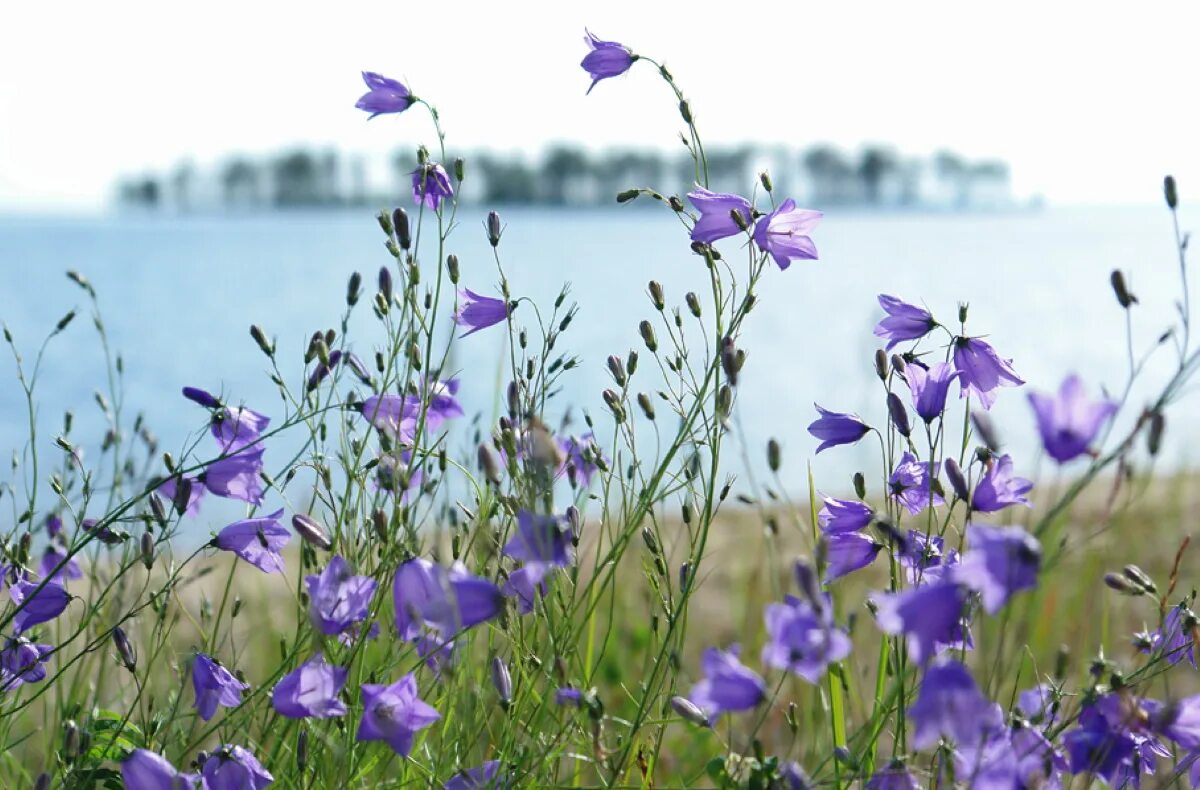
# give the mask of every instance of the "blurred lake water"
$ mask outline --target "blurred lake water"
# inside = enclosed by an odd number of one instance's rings
[[[882,424],[884,412],[872,368],[878,292],[925,304],[951,324],[960,300],[970,302],[969,330],[987,337],[1034,389],[1054,389],[1069,370],[1119,392],[1127,370],[1123,316],[1107,283],[1111,269],[1124,269],[1137,296],[1135,344],[1146,349],[1173,318],[1179,278],[1168,212],[1152,206],[1136,208],[1054,208],[1030,214],[882,214],[829,212],[814,236],[822,259],[767,273],[742,343],[750,355],[743,373],[730,471],[741,473],[740,445],[758,468],[767,437],[779,437],[785,450],[784,483],[796,494],[805,491],[805,463],[817,444],[804,430],[814,416],[813,401]],[[203,420],[203,413],[178,395],[182,385],[202,386],[278,417],[283,409],[247,327],[258,322],[279,340],[282,368],[298,381],[302,352],[312,331],[339,325],[349,274],[361,270],[370,295],[378,267],[391,262],[373,215],[363,212],[294,213],[227,217],[108,216],[85,218],[0,218],[0,316],[27,357],[69,308],[85,311],[48,350],[40,378],[40,425],[47,442],[58,433],[64,408],[75,409],[77,441],[95,458],[104,431],[91,393],[104,382],[103,363],[82,293],[62,275],[69,268],[85,274],[98,290],[112,342],[124,355],[128,413],[143,411],[164,448],[176,451]],[[514,291],[548,306],[565,280],[581,311],[561,346],[581,356],[549,416],[554,423],[567,408],[585,407],[604,421],[605,356],[638,347],[644,359],[633,388],[652,389],[659,375],[642,348],[636,323],[654,315],[645,288],[650,278],[663,282],[670,302],[681,304],[686,290],[707,294],[707,276],[679,224],[668,211],[617,208],[601,210],[512,209],[502,212],[507,226],[500,249]],[[468,412],[494,413],[503,333],[499,327],[460,341],[453,366],[463,381],[461,395]],[[493,293],[497,278],[479,210],[466,210],[447,250],[461,258],[462,286]],[[1032,416],[1021,390],[1004,390],[994,412],[1022,473],[1032,477],[1038,463]],[[824,452],[814,463],[819,488],[844,492],[855,469],[876,470],[877,446],[866,445]],[[26,439],[24,405],[8,352],[0,362],[0,447],[19,449]],[[1188,401],[1169,416],[1165,462],[1185,464],[1200,412]],[[367,297],[358,308],[349,334],[359,355],[369,360],[379,336]],[[1173,349],[1163,348],[1146,376],[1160,378],[1173,362]]]

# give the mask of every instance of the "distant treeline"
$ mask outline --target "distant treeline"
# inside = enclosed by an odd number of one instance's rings
[[[743,145],[709,150],[709,186],[718,191],[745,191],[760,171],[769,171],[778,191],[817,206],[860,205],[896,208],[1002,208],[1012,206],[1008,165],[996,160],[971,161],[947,150],[924,158],[904,156],[887,146],[870,144],[854,154],[826,144],[799,151],[780,146]],[[331,150],[296,149],[279,155],[260,157],[233,156],[213,168],[200,168],[185,160],[166,174],[150,173],[122,179],[117,186],[116,199],[124,206],[180,211],[226,209],[252,210],[373,205],[392,202],[409,190],[416,153],[397,153],[384,162]],[[613,203],[616,193],[631,187],[654,186],[679,195],[691,189],[697,178],[690,158],[651,150],[616,150],[597,152],[569,145],[552,145],[535,160],[487,151],[465,152],[466,174],[459,193],[464,202],[493,206],[506,204],[587,206]]]

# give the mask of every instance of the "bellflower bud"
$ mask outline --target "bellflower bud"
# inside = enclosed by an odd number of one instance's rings
[[[673,696],[670,700],[670,704],[675,713],[685,720],[697,726],[708,728],[712,725],[708,718],[699,707],[689,700],[681,696]]]
[[[760,182],[765,190],[769,193],[773,191],[773,183],[768,172],[764,171],[759,176]]]
[[[376,509],[372,514],[372,525],[377,537],[381,541],[386,541],[388,537],[388,526],[389,526],[387,514],[381,509]]]
[[[665,306],[665,297],[663,287],[659,282],[653,280],[649,282],[648,288],[653,304],[658,311],[662,311]]]
[[[656,353],[658,346],[656,336],[653,328],[649,321],[644,320],[639,323],[639,331],[644,342],[647,348],[651,353]]]
[[[494,485],[499,486],[501,482],[500,471],[498,462],[495,456],[486,444],[480,444],[478,450],[477,458],[479,467],[483,473],[488,482]]]
[[[503,232],[500,215],[495,211],[490,211],[485,222],[488,241],[494,248],[498,246]]]
[[[1107,573],[1104,577],[1104,581],[1105,585],[1119,593],[1133,597],[1141,596],[1146,592],[1143,588],[1120,574],[1112,573]]]
[[[381,228],[386,235],[390,236],[393,234],[394,230],[391,217],[386,211],[382,211],[377,214],[377,220]]]
[[[1152,579],[1137,565],[1130,564],[1123,567],[1122,572],[1125,577],[1141,587],[1151,594],[1157,594],[1158,590]]]
[[[378,278],[378,283],[379,293],[382,297],[382,301],[390,306],[393,299],[393,279],[389,268],[385,266],[380,268]]]
[[[1138,302],[1137,298],[1128,289],[1123,273],[1119,270],[1113,270],[1110,277],[1111,285],[1118,302],[1121,307],[1127,309],[1133,304]]]
[[[646,417],[651,421],[655,420],[656,414],[653,404],[650,398],[646,393],[642,392],[637,394],[637,402]]]
[[[251,325],[250,330],[251,336],[264,354],[269,357],[273,357],[275,352],[273,344],[269,342],[263,329],[257,325]]]
[[[292,520],[292,526],[305,542],[326,552],[332,548],[332,541],[324,529],[313,519],[309,516],[304,514],[294,514]]]
[[[496,656],[492,659],[491,668],[491,676],[493,684],[498,693],[502,707],[506,710],[510,707],[512,699],[512,682],[510,673],[506,665],[500,657]]]
[[[640,189],[632,188],[621,191],[617,195],[615,200],[619,203],[625,203],[636,199],[640,194]]]
[[[955,459],[951,457],[947,457],[944,462],[944,466],[947,477],[956,496],[961,500],[965,502],[970,502],[968,486],[965,477],[961,468]]]
[[[1178,200],[1176,181],[1173,176],[1167,175],[1164,179],[1163,185],[1164,189],[1164,197],[1169,208],[1173,211],[1177,208]]]
[[[1165,415],[1161,412],[1155,412],[1150,419],[1150,424],[1147,434],[1147,449],[1151,456],[1156,456],[1160,450],[1161,442],[1165,428]]]
[[[887,399],[887,405],[890,417],[893,424],[901,435],[907,438],[911,433],[911,424],[906,410],[900,398],[893,392],[889,392]]]
[[[701,318],[701,306],[697,295],[693,292],[688,292],[685,296],[685,301],[689,310],[695,318]]]
[[[460,276],[459,258],[454,254],[447,255],[446,263],[448,276],[453,284],[458,284]]]
[[[137,662],[133,648],[125,632],[119,626],[112,629],[112,638],[122,664],[131,673],[135,671]]]
[[[627,381],[626,371],[621,359],[614,355],[609,355],[607,359],[607,365],[610,373],[618,386],[624,387]]]
[[[889,372],[888,363],[888,357],[886,352],[882,349],[877,349],[874,356],[874,361],[876,373],[881,381],[886,381]]]
[[[767,444],[767,456],[768,466],[771,472],[778,472],[781,464],[781,448],[779,443],[775,438],[770,438]]]
[[[154,560],[154,542],[152,534],[148,531],[142,534],[140,541],[140,552],[142,563],[148,571],[152,568]]]
[[[463,158],[459,157],[454,160],[453,166],[455,177],[458,182],[463,182],[465,175],[465,162]]]
[[[352,307],[356,305],[360,297],[362,278],[360,273],[356,271],[352,273],[349,279],[347,288],[346,301],[348,306]]]
[[[409,219],[407,212],[402,208],[396,208],[393,212],[392,218],[397,240],[401,249],[406,251],[410,249],[411,245],[411,231]]]
[[[299,771],[303,773],[307,763],[308,741],[308,731],[302,726],[297,737],[296,754],[296,764]]]
[[[986,412],[975,410],[971,414],[971,421],[977,433],[987,448],[994,453],[999,452],[1002,446],[990,417]]]

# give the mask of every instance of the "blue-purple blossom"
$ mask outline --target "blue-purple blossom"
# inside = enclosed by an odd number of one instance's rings
[[[348,678],[348,669],[328,664],[321,654],[317,654],[298,668],[281,679],[272,691],[272,705],[280,715],[290,718],[329,718],[345,715],[348,707],[338,697]]]
[[[368,120],[382,114],[403,112],[415,101],[408,88],[400,82],[383,76],[377,73],[364,71],[362,77],[369,90],[356,103],[355,108],[371,113]]]
[[[1056,746],[1046,739],[1038,729],[1028,726],[1021,726],[1014,729],[1011,734],[1011,744],[1015,761],[1016,779],[1026,788],[1061,786],[1059,780],[1060,774],[1068,770],[1068,763]]]
[[[867,536],[856,532],[845,532],[826,535],[824,539],[827,552],[826,583],[870,565],[881,550],[882,544]]]
[[[15,633],[19,634],[34,626],[57,618],[66,608],[72,597],[61,585],[51,581],[36,582],[20,579],[9,586],[10,599],[20,608],[14,615],[11,622]]]
[[[907,769],[902,762],[894,761],[885,768],[875,773],[868,781],[866,785],[866,790],[920,790],[920,785],[915,778]]]
[[[743,227],[749,227],[753,217],[753,207],[746,198],[733,194],[713,192],[700,186],[686,195],[700,214],[691,232],[691,240],[709,244],[718,240],[736,235],[743,232]],[[742,227],[732,218],[735,211],[743,221]]]
[[[1028,399],[1034,410],[1042,441],[1047,453],[1059,463],[1064,463],[1088,452],[1091,444],[1096,438],[1102,427],[1118,409],[1118,403],[1105,399],[1094,401],[1089,400],[1080,377],[1072,374],[1064,380],[1057,395],[1035,392],[1028,393]]]
[[[520,567],[509,573],[506,581],[501,588],[503,595],[517,598],[518,612],[523,615],[532,612],[538,596],[544,596],[548,590],[548,577],[553,571],[553,567],[547,564],[538,562],[527,562]]]
[[[905,635],[910,657],[918,664],[923,665],[933,658],[940,647],[963,639],[961,618],[967,597],[964,589],[957,584],[939,582],[926,584],[896,593],[878,595],[875,600],[877,608],[876,617],[879,628],[887,634]]]
[[[444,639],[474,625],[484,622],[499,614],[503,603],[503,595],[491,581],[471,575],[459,562],[450,570],[422,558],[413,558],[401,564],[396,572],[393,589],[396,625],[402,639],[409,641],[419,638],[423,624],[436,629]]]
[[[980,593],[984,610],[990,614],[997,613],[1014,593],[1036,587],[1041,561],[1041,551],[1039,542],[1020,526],[994,527],[978,524],[969,524],[965,530],[969,547],[960,563],[952,572],[954,580]]]
[[[734,644],[727,652],[711,647],[702,652],[701,665],[706,679],[694,684],[687,698],[704,712],[709,719],[714,719],[725,712],[736,712],[751,709],[762,702],[766,695],[766,685],[761,677],[739,661],[740,648]]]
[[[927,369],[920,363],[914,362],[905,366],[903,375],[910,389],[913,406],[918,415],[928,424],[939,417],[943,413],[951,383],[960,376],[959,372],[952,369],[949,363],[939,362],[932,365]]]
[[[227,407],[214,413],[211,422],[211,432],[225,454],[233,453],[257,441],[269,425],[270,419],[264,415],[245,407],[231,408]]]
[[[878,303],[888,315],[877,324],[874,330],[874,335],[889,340],[886,347],[889,351],[898,343],[922,338],[937,325],[930,313],[926,310],[907,303],[893,296],[882,294],[878,296]]]
[[[565,458],[563,466],[564,471],[573,469],[575,478],[580,481],[585,488],[589,486],[595,473],[599,468],[596,462],[598,456],[606,465],[609,461],[598,445],[592,432],[588,432],[577,438],[573,436],[556,438],[557,443]]]
[[[1193,635],[1197,622],[1196,616],[1183,602],[1168,610],[1159,629],[1149,636],[1147,648],[1144,652],[1159,652],[1172,666],[1186,658],[1193,667],[1197,667],[1195,644]]]
[[[517,513],[516,532],[502,550],[505,555],[521,561],[542,563],[554,566],[565,567],[572,563],[572,544],[570,530],[562,517],[550,515],[539,515],[523,509]]]
[[[383,740],[399,755],[406,756],[410,753],[415,733],[441,719],[439,712],[419,698],[416,677],[410,673],[391,685],[363,684],[361,688],[364,712],[356,736],[357,742]]]
[[[806,209],[798,209],[794,200],[788,199],[770,213],[758,219],[754,228],[753,237],[756,244],[762,251],[769,253],[781,270],[786,270],[793,260],[817,260],[817,251],[810,235],[823,216],[823,212]]]
[[[1004,455],[992,460],[977,484],[971,500],[971,509],[978,512],[992,513],[1013,505],[1031,506],[1025,495],[1034,487],[1032,481],[1014,476],[1011,456]]]
[[[1120,720],[1113,721],[1102,712],[1103,697],[1095,704],[1085,706],[1078,719],[1078,726],[1063,735],[1063,741],[1068,757],[1069,769],[1072,774],[1091,773],[1111,783],[1124,763],[1133,755],[1137,742]]]
[[[444,790],[506,790],[510,785],[509,781],[501,774],[502,764],[499,760],[492,760],[470,769],[462,770],[444,784]]]
[[[817,683],[824,674],[829,663],[842,660],[850,654],[851,645],[848,635],[834,626],[831,606],[824,606],[817,612],[810,603],[788,595],[783,603],[772,603],[766,607],[764,615],[767,632],[767,641],[762,650],[762,660],[765,665],[795,673],[811,683]]]
[[[917,530],[909,530],[906,539],[898,547],[896,552],[901,564],[905,568],[907,581],[914,585],[931,583],[942,580],[947,570],[959,562],[958,552],[952,549],[947,553],[944,548],[944,539],[936,535],[931,536]]]
[[[555,690],[555,703],[561,706],[570,706],[579,707],[582,705],[584,697],[583,692],[579,689],[571,687],[561,687]]]
[[[954,751],[955,779],[969,788],[1011,788],[1018,790],[1024,787],[1017,782],[1018,760],[1009,730],[1003,726],[1003,715],[998,705],[993,704],[991,708],[996,724],[985,728],[985,736],[976,743],[960,746]]]
[[[375,428],[402,443],[410,442],[415,435],[417,422],[420,415],[420,400],[410,395],[371,395],[361,405],[361,413]]]
[[[918,750],[928,749],[937,744],[940,738],[948,738],[960,746],[974,746],[979,744],[989,735],[1000,731],[1004,725],[1003,716],[999,708],[980,692],[968,670],[959,662],[950,661],[930,666],[925,673],[916,700],[907,713],[913,723],[912,747]]]
[[[870,429],[858,415],[850,413],[839,413],[830,411],[814,403],[820,417],[806,428],[810,434],[821,441],[816,451],[817,453],[834,446],[854,443],[860,440]]]
[[[305,576],[305,582],[310,600],[310,618],[316,628],[328,636],[340,634],[367,617],[370,603],[377,585],[376,579],[365,576],[355,576],[351,567],[341,556],[334,555],[320,575]]]
[[[443,671],[453,668],[457,663],[460,653],[459,646],[456,641],[443,638],[435,633],[431,634],[422,634],[413,641],[418,654],[423,660],[426,666],[439,676]]]
[[[278,522],[284,511],[279,510],[267,516],[251,518],[230,524],[219,532],[213,543],[217,548],[233,552],[245,561],[267,573],[282,573],[286,567],[280,551],[291,541],[292,532]]]
[[[508,303],[503,299],[484,296],[463,287],[458,293],[459,305],[452,317],[455,324],[469,328],[461,337],[465,337],[483,329],[505,321],[510,312]]]
[[[219,706],[235,707],[241,704],[243,691],[249,689],[249,685],[240,681],[227,669],[209,656],[197,653],[192,668],[193,689],[195,696],[195,706],[201,719],[207,721],[211,719]]]
[[[212,753],[202,766],[202,774],[205,784],[205,790],[261,790],[274,782],[274,777],[260,764],[252,753],[243,747],[234,745],[225,745]]]
[[[905,451],[889,479],[889,492],[894,499],[913,515],[918,514],[932,504],[938,506],[944,504],[944,500],[931,481],[936,480],[941,464],[918,461],[915,455]]]
[[[205,488],[201,481],[197,478],[183,478],[186,480],[187,500],[183,507],[184,513],[193,517],[199,513],[199,507]],[[174,504],[178,495],[179,487],[179,478],[173,476],[164,481],[156,491],[169,502]]]
[[[428,405],[426,418],[428,429],[434,431],[445,420],[464,416],[465,412],[456,398],[460,383],[456,377],[445,380],[428,379],[425,383],[427,390]]]
[[[829,497],[823,497],[823,505],[818,513],[818,523],[822,531],[829,534],[861,531],[870,524],[874,516],[874,511],[866,504],[856,500],[842,500]]]
[[[82,571],[75,559],[69,557],[61,548],[53,544],[46,547],[39,565],[39,575],[44,578],[50,578],[53,582],[65,585],[66,581],[72,579],[78,579],[82,577]],[[66,563],[60,568],[58,567],[65,559]]]
[[[1018,693],[1017,700],[1017,709],[1026,720],[1035,723],[1048,723],[1053,720],[1054,712],[1053,707],[1055,699],[1055,694],[1053,689],[1049,684],[1043,683]]]
[[[418,205],[423,205],[433,210],[437,210],[442,201],[453,197],[454,191],[447,172],[441,164],[431,162],[419,166],[412,172],[412,185],[414,200]]]
[[[628,48],[616,42],[600,40],[585,29],[585,41],[590,50],[580,63],[581,67],[593,78],[588,93],[592,90],[599,81],[620,75],[627,72],[636,58]]]
[[[208,490],[216,496],[241,500],[256,506],[261,505],[263,494],[262,482],[260,476],[263,466],[264,445],[259,444],[239,450],[232,455],[224,456],[206,467],[200,478]]]
[[[199,777],[193,774],[185,774],[177,769],[162,755],[148,750],[139,748],[132,751],[121,765],[121,775],[126,790],[185,790],[196,787]]]
[[[220,400],[204,389],[190,386],[186,386],[182,388],[182,395],[186,398],[206,408],[214,409],[221,408],[221,404]]]
[[[960,374],[960,398],[969,395],[974,396],[985,410],[990,409],[996,398],[996,389],[1006,386],[1022,386],[1025,382],[1014,371],[1009,360],[1001,359],[991,345],[979,338],[958,337],[954,342],[953,361],[955,367]]]
[[[62,529],[63,524],[61,518],[58,514],[49,514],[46,518],[44,524],[47,534],[50,538],[54,538],[59,534]]]
[[[48,661],[54,649],[51,645],[34,643],[22,636],[5,639],[3,649],[0,649],[0,692],[9,691],[24,684],[39,682],[45,678],[46,670],[43,664]]]

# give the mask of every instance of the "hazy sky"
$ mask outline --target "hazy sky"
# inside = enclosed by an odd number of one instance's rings
[[[1200,91],[1196,58],[1200,3],[1001,2],[671,2],[609,0],[603,3],[546,2],[322,3],[211,0],[201,3],[115,2],[8,3],[0,50],[0,207],[33,209],[95,207],[107,200],[116,174],[169,166],[187,154],[203,165],[233,151],[270,152],[299,142],[370,152],[430,139],[428,121],[414,113],[367,122],[352,106],[364,89],[358,71],[369,68],[401,79],[440,108],[453,145],[536,151],[548,140],[572,140],[597,148],[612,144],[672,146],[680,122],[666,88],[648,66],[601,84],[586,97],[587,78],[580,68],[583,27],[668,63],[692,100],[703,135],[712,142],[759,140],[800,146],[825,139],[853,149],[864,141],[885,141],[910,154],[945,146],[970,156],[1000,157],[1012,164],[1016,190],[1062,202],[1139,202],[1156,198],[1162,174],[1175,172],[1184,195],[1200,192]]]

